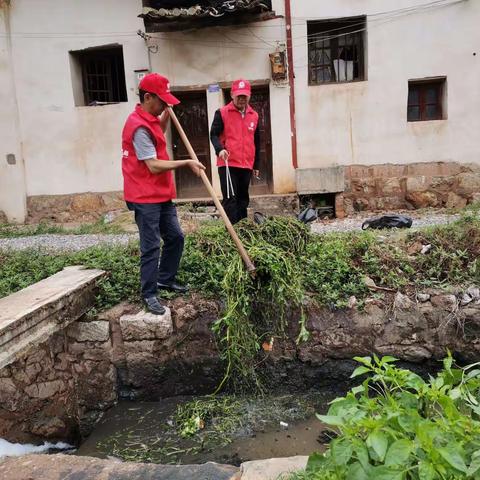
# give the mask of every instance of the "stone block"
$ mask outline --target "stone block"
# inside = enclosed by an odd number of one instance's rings
[[[356,198],[354,201],[353,206],[355,211],[364,211],[369,209],[370,205],[368,200],[363,198]]]
[[[416,208],[435,207],[439,205],[439,201],[437,197],[433,192],[423,191],[419,191],[415,192],[409,192],[406,196],[406,200],[412,204]]]
[[[53,381],[43,382],[31,385],[25,388],[25,392],[32,398],[44,399],[52,397],[57,394],[65,390],[66,386],[64,382],[60,380],[55,380]]]
[[[439,308],[449,311],[453,311],[457,306],[457,300],[455,295],[449,294],[443,295],[436,295],[431,297],[431,302],[433,306]]]
[[[105,321],[93,321],[89,322],[75,322],[68,328],[67,333],[68,336],[78,342],[106,342],[109,338],[109,323]]]
[[[407,166],[406,176],[450,176],[459,174],[462,170],[462,165],[454,162],[426,162],[424,163],[414,163]]]
[[[375,194],[376,190],[376,182],[374,178],[360,178],[358,179],[353,179],[351,182],[351,191],[357,193],[367,195],[371,195]]]
[[[345,218],[346,212],[345,214],[344,203],[344,197],[342,193],[340,193],[335,195],[335,214],[336,218],[341,219]]]
[[[61,418],[55,417],[50,418],[45,418],[37,421],[32,424],[31,428],[31,432],[35,435],[37,435],[43,438],[61,438],[64,434],[66,430],[66,426],[64,422]]]
[[[449,192],[447,196],[446,207],[449,208],[464,208],[467,204],[467,199],[460,196],[453,192]]]
[[[463,194],[472,194],[480,192],[480,173],[462,173],[458,175],[458,192],[456,193]]]
[[[170,308],[166,307],[166,313],[163,315],[156,315],[142,311],[134,315],[125,315],[120,318],[120,325],[122,336],[124,341],[155,340],[165,339],[171,335],[173,331],[173,327]]]
[[[407,296],[399,292],[395,295],[394,305],[396,309],[403,310],[408,310],[412,309],[415,305],[413,301]]]
[[[407,193],[418,192],[425,192],[430,188],[431,182],[429,178],[425,176],[414,176],[406,178],[406,187]]]
[[[401,195],[403,193],[399,177],[392,178],[376,178],[377,187],[377,191],[382,192],[386,197],[393,196]]]
[[[101,212],[104,206],[104,203],[102,199],[101,195],[92,193],[75,194],[72,198],[70,208],[71,206],[72,211],[81,213],[88,212]]]
[[[274,458],[270,459],[245,462],[241,465],[242,480],[277,480],[283,476],[305,469],[307,464],[308,458],[307,456],[294,456],[296,457],[278,458]]]
[[[340,166],[336,167],[322,168],[298,169],[296,171],[297,192],[301,195],[310,194],[335,193],[343,192],[345,187],[345,175],[344,168]]]

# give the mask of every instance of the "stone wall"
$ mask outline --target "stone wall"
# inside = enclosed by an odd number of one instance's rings
[[[82,437],[88,435],[99,417],[116,402],[116,373],[111,360],[111,346],[108,321],[79,321],[50,337],[49,341],[39,345],[21,359],[0,370],[0,437],[12,441],[28,442],[44,439],[62,439],[75,444]]]
[[[344,210],[349,215],[356,211],[377,210],[415,209],[429,207],[441,207],[454,208],[463,207],[474,201],[480,200],[480,166],[475,164],[461,164],[453,162],[436,162],[432,163],[418,163],[407,165],[391,165],[387,164],[370,166],[352,165],[345,168]]]
[[[136,400],[151,400],[178,395],[211,394],[223,376],[223,368],[211,327],[221,311],[220,303],[194,295],[168,301],[169,308],[163,317],[146,314],[136,305],[121,304],[90,321],[82,318],[22,359],[0,371],[0,437],[12,441],[29,441],[47,438],[74,442],[89,434],[104,411],[109,408],[120,398]],[[289,330],[285,338],[275,338],[272,351],[264,353],[263,366],[269,391],[301,391],[314,387],[324,387],[337,390],[348,386],[355,363],[352,358],[358,355],[393,355],[412,368],[425,372],[434,370],[449,349],[460,362],[475,362],[480,354],[480,290],[473,286],[467,289],[454,289],[447,291],[426,290],[409,296],[389,293],[383,299],[369,298],[364,310],[359,310],[353,300],[351,308],[336,311],[320,308],[312,301],[305,305],[311,339],[297,346],[295,339],[298,335],[298,311],[290,312]]]
[[[27,198],[27,223],[49,223],[56,222],[60,223],[75,222],[94,222],[101,218],[105,213],[125,209],[125,203],[123,199],[123,192],[114,192],[92,193],[85,193],[62,195],[47,195],[31,196]]]

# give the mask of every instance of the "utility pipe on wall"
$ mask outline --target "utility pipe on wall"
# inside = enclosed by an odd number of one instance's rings
[[[297,151],[296,119],[295,106],[295,79],[293,63],[293,49],[292,32],[291,9],[290,0],[285,0],[285,13],[286,27],[287,49],[288,69],[288,73],[290,92],[289,98],[290,110],[291,134],[292,158],[292,162],[294,169],[298,168]]]

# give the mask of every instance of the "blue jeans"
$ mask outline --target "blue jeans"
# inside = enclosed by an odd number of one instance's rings
[[[179,224],[175,204],[171,201],[166,202],[148,204],[127,202],[128,209],[135,212],[135,220],[139,230],[141,255],[140,277],[141,281],[141,290],[143,298],[154,296],[157,292],[157,282],[164,284],[170,284],[174,282],[178,269],[184,246],[184,236]],[[163,239],[162,253],[160,258],[160,243]]]

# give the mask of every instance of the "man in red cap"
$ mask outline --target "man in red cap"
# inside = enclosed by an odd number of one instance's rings
[[[247,80],[240,79],[233,82],[231,90],[232,101],[222,108],[216,111],[212,124],[210,134],[211,141],[215,149],[223,199],[222,204],[231,222],[235,223],[247,217],[247,208],[249,204],[249,187],[252,173],[258,177],[260,146],[260,141],[258,125],[258,115],[249,104],[251,93],[251,86]]]
[[[122,134],[122,169],[124,181],[124,197],[129,209],[134,211],[140,237],[141,259],[140,275],[141,279],[141,292],[147,308],[150,312],[160,315],[165,313],[165,309],[160,303],[157,297],[157,289],[166,289],[182,293],[187,291],[186,287],[178,284],[175,280],[184,246],[184,236],[179,224],[175,206],[172,200],[176,194],[171,170],[189,166],[198,176],[205,167],[199,162],[194,160],[170,161],[167,151],[164,133],[168,120],[167,105],[176,105],[180,101],[171,94],[168,79],[156,73],[145,75],[139,85],[140,102],[127,119]],[[160,259],[160,240],[164,243]]]

